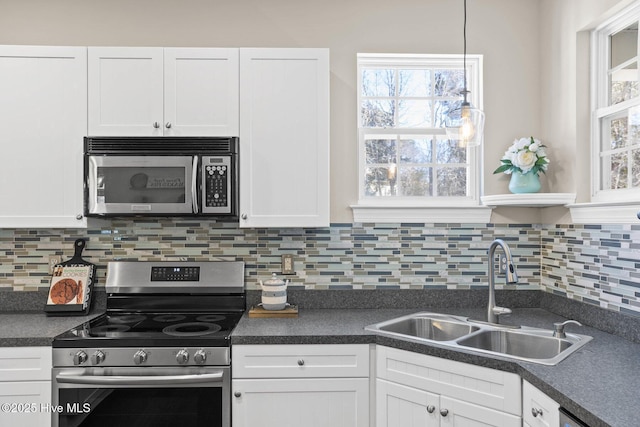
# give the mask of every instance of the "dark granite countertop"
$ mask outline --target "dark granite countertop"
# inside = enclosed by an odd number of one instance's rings
[[[567,331],[593,336],[593,340],[555,366],[540,365],[466,351],[453,350],[436,345],[427,345],[378,336],[364,330],[365,326],[404,315],[422,311],[446,313],[484,319],[485,308],[477,308],[478,302],[487,301],[483,293],[476,291],[455,291],[455,298],[447,291],[370,292],[357,290],[355,299],[340,291],[304,292],[304,298],[293,293],[293,300],[300,308],[299,317],[293,319],[249,318],[246,313],[232,334],[232,344],[289,344],[374,343],[516,373],[543,391],[562,406],[593,427],[638,425],[635,409],[640,396],[637,386],[640,382],[640,319],[623,315],[536,291],[497,292],[497,303],[512,308],[514,314],[503,319],[503,323],[548,328],[555,322],[565,320],[569,316],[598,328],[567,326]],[[4,294],[0,306],[0,347],[21,346],[49,346],[55,336],[104,312],[105,304],[104,295],[97,293],[91,314],[87,316],[48,317],[41,311],[43,296],[36,292]],[[259,299],[258,292],[248,292],[250,306]]]
[[[23,346],[50,346],[54,337],[101,314],[99,311],[93,312],[86,316],[54,317],[48,317],[42,312],[26,312],[20,313],[16,312],[0,313],[0,347]]]
[[[476,308],[430,308],[426,310],[406,309],[301,309],[298,318],[288,319],[266,318],[249,318],[246,313],[232,335],[232,344],[319,344],[374,343],[516,373],[540,389],[561,405],[592,427],[637,425],[636,407],[640,397],[637,386],[640,382],[640,344],[625,339],[590,327],[567,326],[567,331],[593,336],[592,341],[555,366],[548,366],[483,355],[469,351],[459,351],[433,345],[420,344],[377,336],[363,329],[367,325],[421,311],[440,312],[483,319],[485,310]],[[553,322],[567,320],[542,308],[516,308],[511,316],[504,318],[503,323],[545,328],[550,329]]]
[[[46,316],[43,310],[49,290],[33,292],[0,292],[0,347],[23,346],[50,346],[54,337],[103,313],[106,306],[106,296],[103,291],[95,291],[90,313],[86,316]]]

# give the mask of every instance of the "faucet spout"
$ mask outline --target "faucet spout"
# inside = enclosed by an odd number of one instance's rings
[[[487,313],[487,321],[491,323],[499,323],[499,315],[512,313],[510,309],[496,306],[495,299],[495,266],[494,264],[495,252],[498,246],[500,246],[504,252],[506,265],[505,278],[507,284],[517,283],[518,279],[516,269],[512,259],[511,251],[508,245],[501,239],[496,239],[491,244],[488,251],[489,273],[488,277],[489,293],[489,297]]]

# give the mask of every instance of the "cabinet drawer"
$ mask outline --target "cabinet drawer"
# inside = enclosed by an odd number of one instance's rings
[[[460,400],[520,416],[522,407],[522,387],[520,377],[515,374],[478,366],[381,346],[377,346],[376,355],[377,364],[376,369],[377,377],[391,381],[431,392],[455,397]]]
[[[554,427],[559,425],[559,404],[525,380],[523,383],[523,420],[532,427]]]
[[[52,356],[52,352],[51,347],[5,347],[0,349],[0,381],[18,381],[51,380]]]
[[[330,345],[238,345],[232,347],[232,374],[234,378],[283,378],[369,377],[369,346],[365,344],[361,345]]]

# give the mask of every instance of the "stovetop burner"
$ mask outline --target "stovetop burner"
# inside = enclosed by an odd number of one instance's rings
[[[163,329],[163,333],[168,335],[181,337],[186,336],[204,336],[218,332],[221,328],[221,326],[217,324],[202,322],[188,322],[184,323],[180,323],[169,326]]]
[[[54,347],[71,347],[96,346],[96,340],[100,341],[99,345],[103,347],[152,346],[194,346],[198,345],[215,346],[223,346],[228,345],[229,335],[240,319],[243,313],[124,313],[107,313],[68,331],[57,337],[54,343]]]

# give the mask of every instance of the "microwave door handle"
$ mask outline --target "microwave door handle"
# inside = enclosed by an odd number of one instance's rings
[[[192,174],[192,184],[191,188],[193,213],[199,213],[198,195],[197,191],[198,185],[197,187],[198,169],[198,157],[197,155],[193,157]]]
[[[222,382],[224,373],[222,371],[208,374],[180,375],[169,375],[165,376],[161,375],[153,376],[108,376],[72,375],[58,374],[55,380],[59,383],[94,385],[98,386],[105,385],[168,385],[189,384],[211,382]]]

